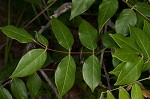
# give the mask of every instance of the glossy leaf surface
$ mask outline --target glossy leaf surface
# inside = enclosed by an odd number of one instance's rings
[[[119,90],[119,99],[130,99],[129,93],[122,87],[120,87]]]
[[[11,86],[11,90],[14,95],[16,98],[17,99],[28,99],[27,90],[25,85],[23,81],[17,78],[13,79]]]
[[[0,99],[13,99],[9,91],[3,87],[0,87]]]
[[[135,83],[132,87],[131,94],[131,98],[134,99],[143,99],[142,92],[140,86]]]
[[[16,27],[11,25],[8,25],[4,27],[0,27],[0,28],[3,32],[3,33],[9,37],[18,41],[21,43],[26,43],[33,42],[33,37],[25,30],[21,28]]]
[[[74,42],[74,38],[73,38],[72,34],[66,25],[65,25],[60,21],[57,19],[53,17],[52,20],[52,29],[60,45],[69,50],[70,49],[71,49]]]
[[[150,17],[150,4],[142,2],[138,2],[137,4],[136,2],[135,8],[140,12],[145,15],[145,16]]]
[[[137,44],[140,48],[143,54],[146,58],[150,58],[150,43],[149,45],[150,39],[146,36],[145,32],[138,28],[134,27],[130,27],[130,31],[131,37],[132,37],[136,40]]]
[[[88,9],[89,9],[92,4],[93,4],[95,0],[72,0],[71,11],[71,15],[70,19],[72,19],[78,15],[82,14],[83,13]]]
[[[59,94],[60,97],[64,95],[65,93],[66,95],[66,92],[70,90],[73,85],[75,80],[75,76],[76,66],[73,58],[69,55],[67,56],[66,57],[62,59],[57,68],[55,74],[55,83],[57,87]]]
[[[23,56],[20,60],[15,70],[11,76],[11,78],[18,77],[22,77],[27,76],[34,73],[41,67],[42,67],[42,66],[46,60],[47,56],[47,54],[45,50],[43,49],[34,49],[30,51]]]
[[[121,48],[125,48],[130,49],[134,51],[138,51],[139,53],[139,49],[136,45],[136,43],[134,39],[130,37],[125,37],[120,34],[110,34],[110,35]]]
[[[98,20],[99,32],[100,32],[102,28],[109,19],[114,15],[117,10],[118,6],[118,0],[103,0],[101,4],[99,5],[99,9]]]
[[[125,36],[129,34],[129,25],[134,26],[136,25],[137,21],[136,15],[134,11],[131,9],[124,9],[120,14],[115,23],[115,28],[116,32],[121,34]]]
[[[128,62],[124,65],[126,66],[123,66],[122,70],[119,75],[116,83],[114,84],[117,85],[122,85],[132,83],[136,81],[136,79],[137,81],[139,77],[140,77],[142,69],[143,61],[143,60],[144,59],[140,58],[138,59],[133,62]]]
[[[31,97],[31,98],[35,98],[34,97],[38,92],[41,86],[42,82],[40,78],[37,73],[34,74],[29,76],[27,80],[27,87],[30,93]]]
[[[79,37],[82,44],[84,46],[91,50],[92,50],[96,49],[97,45],[97,38],[98,34],[96,29],[87,22],[88,21],[83,20],[79,27],[79,31],[78,31],[79,33]]]
[[[118,48],[117,50],[116,48],[114,55],[113,53],[113,57],[115,57],[121,60],[122,61],[127,62],[131,62],[137,59],[138,57],[138,52],[136,52],[130,49],[122,48]]]
[[[96,56],[94,55],[92,55],[86,59],[83,65],[83,71],[82,69],[83,77],[84,80],[87,84],[91,89],[93,93],[94,91],[94,90],[98,85],[101,81],[101,68],[100,63]]]

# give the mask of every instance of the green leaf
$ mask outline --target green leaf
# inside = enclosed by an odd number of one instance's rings
[[[12,82],[11,87],[12,92],[16,98],[17,99],[28,99],[27,90],[25,85],[23,81],[17,78],[14,78]]]
[[[137,4],[136,2],[135,8],[140,12],[145,15],[145,16],[150,17],[150,4],[142,2],[138,2]]]
[[[34,74],[29,76],[27,80],[27,87],[30,93],[31,97],[31,98],[35,98],[34,97],[38,92],[41,86],[42,82],[40,78],[37,73]]]
[[[129,93],[122,87],[119,87],[119,99],[130,99]]]
[[[130,37],[124,37],[123,35],[119,34],[110,34],[110,35],[121,48],[125,48],[130,49],[134,51],[140,52],[137,46],[136,47],[136,43],[134,39]]]
[[[112,62],[114,67],[116,67],[121,63],[123,62],[117,58],[113,57],[112,58]]]
[[[133,62],[128,62],[124,65],[126,66],[123,66],[122,70],[119,75],[116,83],[114,84],[117,85],[122,85],[132,83],[136,81],[136,79],[137,81],[139,77],[140,77],[142,69],[143,61],[143,60],[144,59],[140,58],[138,59]]]
[[[134,99],[143,99],[142,92],[140,86],[135,83],[132,87],[131,94],[131,98]]]
[[[69,50],[71,49],[74,42],[74,40],[72,34],[68,28],[68,27],[63,24],[62,22],[57,19],[53,17],[52,20],[52,29],[60,45]]]
[[[34,39],[33,38],[27,31],[21,28],[16,27],[11,25],[8,25],[4,27],[0,27],[0,28],[3,32],[4,34],[13,39],[15,39],[20,42],[22,43],[26,43],[33,42]]]
[[[88,9],[89,9],[92,4],[93,4],[95,0],[72,0],[71,10],[71,14],[70,19],[72,19],[78,15],[79,15],[83,13]]]
[[[137,22],[137,18],[135,12],[131,9],[124,9],[120,14],[115,23],[115,28],[116,32],[121,34],[125,36],[129,34],[129,25],[134,26],[135,26]]]
[[[99,6],[98,23],[99,29],[99,34],[102,28],[109,19],[114,15],[117,10],[118,6],[118,0],[103,0],[101,4]]]
[[[114,67],[116,68],[108,73],[115,75],[116,76],[118,76],[122,70],[123,67],[125,66],[126,62],[124,62],[120,63],[117,67]]]
[[[130,49],[124,48],[118,48],[117,50],[116,48],[114,55],[113,53],[113,57],[115,57],[121,60],[122,61],[127,62],[131,62],[137,59],[138,57],[138,52],[134,51]]]
[[[145,20],[144,23],[143,32],[144,30],[145,34],[149,37],[150,40],[150,23],[149,22]]]
[[[147,62],[146,61],[142,67],[142,71],[145,71],[150,70],[150,61]]]
[[[110,91],[107,91],[107,99],[115,99],[113,95]]]
[[[60,97],[64,95],[65,94],[70,90],[73,85],[75,80],[75,76],[76,66],[73,58],[69,55],[67,56],[66,57],[62,59],[57,68],[55,74],[55,83],[57,87],[59,94]]]
[[[42,44],[45,46],[48,46],[49,44],[49,43],[47,39],[48,38],[46,38],[40,34],[37,34],[37,40]]]
[[[9,91],[3,87],[0,87],[0,99],[13,99]]]
[[[30,51],[23,56],[20,60],[15,70],[11,76],[11,78],[18,77],[22,77],[30,75],[34,73],[39,69],[40,69],[46,60],[47,55],[46,50],[42,49],[34,49]]]
[[[108,48],[116,47],[117,45],[113,39],[111,38],[113,37],[110,37],[109,33],[105,33],[102,38],[102,42],[105,47]]]
[[[92,50],[96,49],[97,45],[97,40],[98,34],[96,29],[92,26],[91,27],[91,23],[90,25],[87,21],[83,20],[79,27],[79,32],[78,30],[79,34],[79,37],[82,44],[84,46],[91,50]]]
[[[146,58],[150,58],[150,43],[149,45],[150,39],[146,36],[145,32],[138,28],[134,27],[130,27],[130,31],[131,37],[132,37],[136,40],[137,44],[140,48],[143,54]]]
[[[94,55],[92,55],[86,59],[83,65],[83,71],[82,69],[83,77],[84,80],[87,84],[91,89],[93,93],[94,91],[94,90],[98,85],[101,81],[101,68],[100,63],[96,56]]]

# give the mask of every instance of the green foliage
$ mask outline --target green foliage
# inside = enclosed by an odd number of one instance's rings
[[[150,17],[150,4],[142,2],[138,2],[135,4],[135,8],[140,12],[145,15],[145,16]]]
[[[15,70],[11,76],[10,76],[11,78],[18,77],[24,77],[34,73],[41,67],[42,67],[42,66],[46,60],[47,54],[45,50],[43,49],[34,49],[30,51],[23,56],[20,60]]]
[[[0,27],[0,28],[3,32],[5,34],[9,37],[13,39],[15,39],[22,43],[26,43],[33,42],[33,37],[25,30],[21,28],[18,28],[14,26],[10,25],[4,27]]]
[[[79,36],[80,40],[83,45],[84,46],[89,49],[91,50],[95,50],[97,47],[97,38],[98,34],[96,29],[89,24],[89,23],[84,20],[83,20],[79,27],[79,31],[77,32],[79,32]]]
[[[13,99],[9,91],[6,89],[2,87],[0,87],[0,98],[3,99]]]
[[[124,9],[120,14],[115,23],[115,28],[117,33],[120,33],[125,36],[129,34],[129,26],[132,25],[130,26],[135,26],[137,22],[137,20],[135,12],[131,9]]]
[[[11,85],[11,90],[13,94],[16,98],[17,99],[23,99],[21,98],[25,99],[28,99],[27,90],[24,82],[21,80],[17,78],[14,78]]]
[[[82,71],[83,73],[83,77],[88,86],[91,88],[92,92],[94,92],[94,90],[98,85],[101,81],[101,67],[99,61],[95,55],[92,55],[86,59],[83,65],[83,70]]]
[[[42,44],[45,46],[48,46],[49,44],[48,40],[43,36],[41,34],[37,34],[37,40]]]
[[[71,14],[70,19],[72,19],[78,15],[82,14],[83,13],[88,9],[89,9],[89,7],[93,4],[95,0],[72,0],[72,4],[71,8],[72,6],[71,10]]]
[[[71,49],[74,42],[73,36],[72,35],[70,31],[62,22],[57,19],[53,17],[52,22],[52,29],[60,45],[61,45],[65,48],[69,50]]]
[[[118,1],[116,0],[103,0],[103,2],[99,5],[99,9],[98,20],[99,32],[100,32],[102,28],[109,19],[114,15],[117,10],[118,6]]]
[[[66,57],[62,59],[57,68],[55,74],[55,82],[59,92],[60,97],[64,95],[66,92],[70,90],[73,85],[75,80],[75,76],[76,66],[73,58],[69,55],[67,56]]]
[[[130,99],[130,97],[128,93],[124,88],[120,87],[119,90],[119,99]]]
[[[150,70],[150,18],[150,5],[148,0],[76,0],[72,0],[72,4],[68,3],[63,4],[65,0],[44,0],[28,0],[20,1],[14,0],[12,7],[10,5],[10,0],[8,1],[8,24],[0,27],[1,31],[5,34],[2,41],[0,40],[0,55],[3,55],[3,51],[5,51],[5,59],[1,62],[5,61],[5,67],[0,72],[0,98],[5,99],[10,99],[14,98],[18,99],[39,98],[38,96],[46,96],[49,98],[56,98],[60,99],[65,97],[69,99],[74,98],[73,90],[79,89],[76,91],[85,90],[81,92],[81,99],[97,99],[95,98],[104,99],[104,98],[111,99],[115,99],[117,96],[121,99],[131,99],[142,99],[143,90],[145,86],[149,89],[149,86],[144,84],[136,84],[139,80],[139,78],[144,78],[143,80],[150,79],[145,77],[150,74],[146,71]],[[12,18],[16,16],[18,21],[16,25],[8,25],[11,24],[15,24]],[[124,89],[129,84],[127,88],[132,87],[131,91]],[[11,8],[17,12],[10,13],[10,8]],[[7,87],[6,84],[10,84],[11,88]],[[118,90],[118,95],[113,91]],[[19,9],[21,13],[14,9]],[[32,20],[31,16],[36,16]],[[34,31],[40,31],[38,32],[34,34]],[[25,46],[21,49],[17,49],[23,46]],[[13,63],[17,60],[17,64]],[[44,69],[42,73],[40,69]],[[9,38],[14,39],[16,40],[10,40]],[[112,89],[117,86],[117,89]],[[37,71],[40,70],[41,74]],[[41,79],[42,76],[45,80]],[[32,3],[29,8],[29,4]],[[20,6],[20,9],[16,4]],[[15,15],[9,15],[11,14],[17,14]],[[44,27],[43,24],[47,24]],[[11,90],[12,93],[8,92]],[[0,37],[4,35],[0,35]],[[25,44],[20,43],[27,43]]]
[[[131,93],[131,98],[134,99],[142,99],[143,95],[142,97],[142,92],[140,86],[135,83],[132,88]]]
[[[38,92],[41,86],[42,82],[38,74],[36,73],[34,74],[29,76],[27,82],[27,87],[30,93],[31,98],[34,98],[35,96]]]

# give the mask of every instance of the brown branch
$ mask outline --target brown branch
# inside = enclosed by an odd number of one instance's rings
[[[55,17],[56,18],[62,14],[63,13],[67,11],[71,8],[71,4],[72,3],[68,2],[63,4],[55,11],[54,10],[54,14],[51,16],[50,17],[50,18]],[[51,19],[46,25],[41,27],[41,29],[37,32],[40,34],[46,29],[51,26]]]
[[[53,84],[52,82],[48,77],[45,72],[41,69],[39,70],[42,75],[49,85],[54,93],[55,93],[55,94],[58,99],[58,93],[56,88]]]

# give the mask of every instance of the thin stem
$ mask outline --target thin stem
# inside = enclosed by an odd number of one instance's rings
[[[150,22],[150,19],[145,16],[144,14],[139,11],[133,6],[131,5],[127,2],[123,0],[122,1],[128,5],[131,9],[133,9],[146,19],[146,20]]]
[[[58,0],[55,0],[42,11],[35,17],[24,26],[23,28],[25,28],[30,24],[43,13],[57,1]]]
[[[146,80],[150,80],[150,77],[149,77],[142,79],[137,81],[137,82],[141,82]],[[123,86],[121,87],[126,87],[132,84],[133,84],[135,83],[131,83]],[[119,89],[120,88],[116,88],[108,91],[112,91],[111,92]],[[102,93],[107,93],[107,91],[106,91]]]
[[[42,75],[49,85],[55,94],[58,99],[58,93],[56,88],[53,84],[52,82],[48,77],[45,72],[41,69],[39,70]]]

